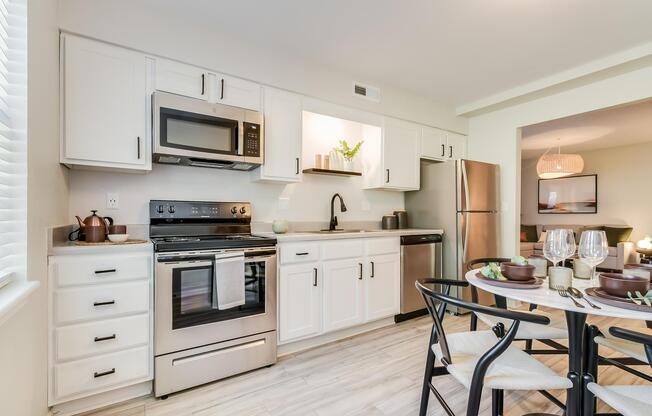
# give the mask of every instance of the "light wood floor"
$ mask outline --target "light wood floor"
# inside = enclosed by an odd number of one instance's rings
[[[254,371],[169,396],[168,400],[158,400],[151,397],[138,399],[93,413],[94,416],[252,416],[299,415],[305,416],[384,415],[414,415],[418,414],[419,398],[430,326],[430,318],[420,318],[282,358],[275,366]],[[506,392],[504,412],[508,415],[520,415],[532,412],[562,413],[538,393],[522,392]],[[434,383],[457,414],[465,414],[467,392],[449,376],[435,378]],[[644,382],[613,367],[601,367],[600,378],[604,384]],[[448,332],[468,330],[468,317],[447,316],[445,322]],[[558,355],[537,357],[561,374],[566,372],[566,359]],[[429,409],[429,415],[441,415],[445,414],[432,394]],[[484,394],[481,415],[490,414],[490,395]],[[608,319],[593,320],[603,329],[615,322]],[[644,328],[640,322],[627,322],[629,328]],[[601,403],[601,410],[608,409]]]

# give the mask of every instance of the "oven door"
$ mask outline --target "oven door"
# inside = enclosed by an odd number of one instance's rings
[[[258,250],[245,252],[244,279],[245,303],[228,309],[218,309],[218,296],[215,275],[215,253],[185,254],[181,253],[161,254],[157,255],[155,305],[155,356],[259,333],[276,330],[276,255],[274,249],[263,251]]]

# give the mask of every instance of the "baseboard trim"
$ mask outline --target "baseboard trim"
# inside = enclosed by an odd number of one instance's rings
[[[387,318],[348,328],[328,333],[314,337],[297,341],[291,342],[278,346],[277,356],[281,357],[313,348],[336,341],[337,341],[367,332],[395,324],[393,316]]]
[[[97,410],[105,407],[123,402],[139,397],[152,394],[153,388],[152,380],[102,393],[91,396],[55,405],[50,408],[50,414],[54,416],[71,416],[78,415],[82,413]]]

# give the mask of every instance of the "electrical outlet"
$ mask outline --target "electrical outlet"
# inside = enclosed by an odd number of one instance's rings
[[[109,209],[118,209],[119,207],[119,194],[117,193],[112,193],[110,192],[106,194],[106,208]]]

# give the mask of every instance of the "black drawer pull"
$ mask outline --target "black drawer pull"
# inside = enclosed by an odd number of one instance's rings
[[[371,273],[370,277],[373,278],[375,277],[375,265],[373,261],[369,263],[371,264]]]
[[[316,287],[317,287],[318,283],[318,270],[317,268],[313,268],[314,273],[313,278],[313,286]]]
[[[106,269],[104,270],[97,270],[93,273],[98,274],[114,273],[118,270],[116,269]]]
[[[453,156],[453,147],[451,146],[449,146],[449,158],[452,158]]]
[[[113,335],[102,337],[94,337],[94,342],[99,342],[116,339],[116,334],[111,334]]]
[[[361,263],[359,263],[359,275],[358,280],[362,280],[363,278],[363,264]]]
[[[113,369],[107,371],[101,372],[94,372],[94,378],[97,378],[113,374],[116,372],[115,368],[111,368]]]
[[[115,300],[110,300],[112,301],[94,302],[93,306],[94,305],[96,307],[100,306],[113,305],[116,303]]]
[[[441,144],[441,156],[444,157],[445,155],[445,145],[443,144]]]
[[[295,253],[295,255],[300,256],[304,256],[309,254],[309,252],[301,252],[299,253]]]

